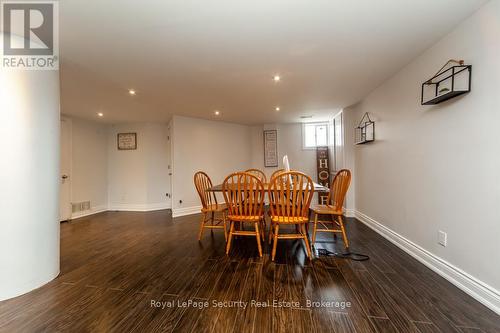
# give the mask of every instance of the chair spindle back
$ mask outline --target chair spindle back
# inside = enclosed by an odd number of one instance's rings
[[[278,175],[283,172],[285,172],[285,169],[279,169],[275,171],[274,171],[271,176],[271,180]]]
[[[263,216],[264,194],[264,187],[262,181],[253,174],[245,172],[236,172],[227,176],[223,183],[222,188],[223,194],[228,207],[229,216]]]
[[[345,197],[349,187],[351,179],[351,174],[350,170],[346,169],[342,169],[336,173],[332,182],[327,202],[332,206],[341,209],[343,206],[345,199]]]
[[[258,169],[249,169],[244,172],[249,173],[257,177],[262,183],[266,183],[267,182],[267,178],[264,172]]]
[[[310,204],[314,194],[314,185],[310,177],[300,172],[294,171],[280,173],[272,179],[268,189],[269,193],[271,216],[276,216],[292,218],[297,217],[308,217]]]
[[[214,204],[217,208],[218,202],[217,204],[217,199],[214,192],[208,191],[212,186],[211,180],[207,174],[201,171],[194,174],[194,181],[196,189],[200,198],[203,208],[206,209]]]

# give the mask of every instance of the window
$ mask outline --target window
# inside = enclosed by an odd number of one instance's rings
[[[308,149],[315,148],[321,146],[328,146],[329,132],[328,134],[329,125],[326,121],[325,123],[303,123],[303,148]]]

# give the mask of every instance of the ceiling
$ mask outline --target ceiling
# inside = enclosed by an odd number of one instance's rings
[[[300,115],[312,115],[311,120],[318,120],[356,102],[442,37],[461,21],[480,7],[486,0],[417,0],[413,1],[391,0],[214,0],[208,1],[179,0],[175,1],[161,0],[140,1],[134,0],[115,0],[99,1],[65,0],[60,2],[60,34],[62,113],[105,122],[166,121],[174,114],[248,124],[301,121]],[[272,80],[276,72],[282,77],[278,84]],[[128,94],[130,87],[138,91],[134,97]],[[220,116],[214,116],[214,110],[220,110]],[[98,112],[105,114],[102,118],[97,117]]]

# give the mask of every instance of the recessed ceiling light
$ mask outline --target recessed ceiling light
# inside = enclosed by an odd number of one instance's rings
[[[275,111],[280,111],[280,107],[278,105],[276,108],[275,106]]]
[[[279,82],[281,79],[280,75],[277,74],[273,76],[274,83],[275,82]]]
[[[136,95],[136,91],[133,89],[129,89],[129,94],[133,96]]]
[[[220,111],[216,110],[215,109],[214,113],[217,117],[218,116],[220,115]]]
[[[100,112],[96,114],[100,117],[103,117],[105,115],[101,112]]]

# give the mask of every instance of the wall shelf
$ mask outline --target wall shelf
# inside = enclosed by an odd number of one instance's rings
[[[357,127],[355,129],[355,145],[365,144],[371,142],[375,141],[375,122],[370,119],[368,112],[366,112],[363,116]]]
[[[458,61],[454,60],[449,60],[433,77],[422,84],[421,99],[421,105],[435,105],[460,95],[470,92],[471,88],[471,77],[472,65],[463,65],[463,60]],[[451,61],[460,64],[458,65],[452,66],[446,69],[444,69]]]

